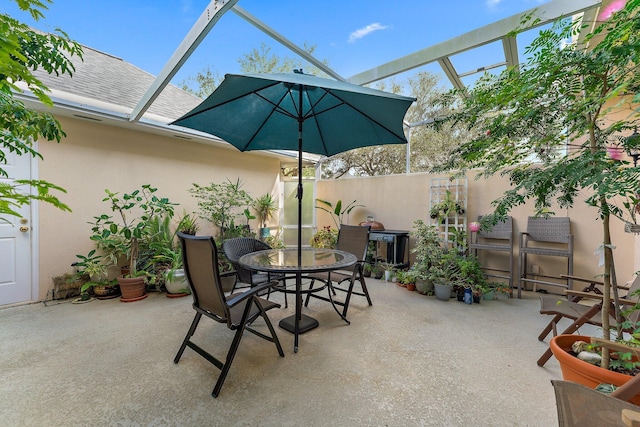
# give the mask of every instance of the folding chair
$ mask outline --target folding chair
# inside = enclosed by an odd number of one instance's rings
[[[372,303],[364,278],[363,270],[369,239],[370,226],[356,226],[342,225],[339,231],[336,249],[354,254],[357,258],[358,262],[348,269],[322,273],[316,273],[308,275],[312,279],[308,289],[313,289],[315,281],[319,280],[327,284],[328,293],[328,297],[309,292],[305,301],[305,306],[307,306],[311,297],[331,302],[335,310],[346,323],[350,323],[346,317],[352,295],[362,296],[366,297],[369,307]],[[344,301],[335,301],[332,295],[336,295],[336,291],[340,291],[346,293]],[[361,291],[357,292],[353,289],[356,281],[360,283]],[[343,307],[342,313],[337,309],[336,304]],[[340,287],[343,282],[348,282],[348,287]]]
[[[258,297],[258,293],[277,285],[277,281],[263,283],[252,288],[245,292],[232,294],[226,297],[221,283],[218,262],[217,248],[212,237],[187,235],[179,232],[178,235],[182,248],[184,267],[193,296],[193,308],[197,313],[173,362],[178,363],[186,347],[188,346],[221,370],[212,393],[214,397],[218,396],[232,363],[245,330],[275,344],[279,355],[284,357],[283,350],[273,327],[266,313],[269,310],[280,307],[280,305]],[[203,315],[219,323],[225,323],[230,330],[235,330],[235,335],[226,355],[226,359],[222,362],[199,346],[191,340]],[[252,328],[252,323],[259,317],[263,318],[271,335],[266,335]]]
[[[562,297],[547,295],[541,297],[540,313],[554,316],[547,326],[543,329],[538,338],[542,342],[552,331],[554,336],[558,336],[557,325],[562,319],[568,319],[573,321],[561,334],[574,334],[584,323],[602,327],[602,305],[603,295],[597,287],[603,283],[597,281],[571,276],[572,280],[590,284],[582,291],[566,290],[569,299]],[[637,275],[630,287],[619,286],[620,289],[628,289],[627,297],[618,299],[622,307],[631,307],[638,303],[639,297],[635,294],[640,288],[640,275]],[[609,324],[613,326],[625,320],[629,320],[634,326],[640,317],[640,311],[635,310],[628,319],[616,319],[614,307],[610,310]],[[543,366],[552,355],[551,349],[547,349],[537,362],[538,366]],[[594,301],[591,305],[582,303],[587,299]]]

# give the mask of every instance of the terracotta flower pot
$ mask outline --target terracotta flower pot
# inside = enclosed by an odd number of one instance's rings
[[[143,277],[136,277],[132,278],[118,278],[117,280],[120,287],[121,295],[121,301],[126,302],[130,302],[140,300],[147,297],[144,279]]]
[[[590,364],[579,359],[569,352],[573,343],[580,340],[590,342],[590,337],[586,336],[572,335],[559,335],[550,339],[550,348],[560,365],[563,376],[563,379],[584,385],[593,389],[602,383],[611,384],[621,386],[632,378],[632,376],[604,369]],[[640,405],[640,393],[629,400],[632,404]]]
[[[416,287],[416,284],[414,283],[410,283],[406,284],[406,286],[407,290],[411,291],[415,291]]]

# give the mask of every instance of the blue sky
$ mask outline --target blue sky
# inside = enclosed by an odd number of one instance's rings
[[[547,2],[548,0],[409,0],[402,1],[360,0],[325,1],[263,0],[240,0],[238,5],[298,45],[308,44],[317,45],[315,57],[329,60],[329,65],[341,75],[347,77],[461,34]],[[3,0],[0,11],[43,31],[50,31],[59,26],[75,40],[85,45],[121,58],[156,76],[211,0],[56,0],[45,13],[45,18],[35,23],[10,0]],[[272,47],[272,52],[280,56],[295,56],[232,12],[227,12],[173,80],[174,84],[209,66],[221,75],[240,72],[238,58],[265,43]],[[495,62],[492,58],[487,64],[485,54],[478,50],[459,60],[459,72]],[[426,68],[437,73],[439,68],[434,66]]]

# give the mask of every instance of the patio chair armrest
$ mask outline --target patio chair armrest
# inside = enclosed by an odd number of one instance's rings
[[[600,281],[593,280],[593,279],[578,277],[579,276],[568,275],[562,274],[560,277],[564,279],[570,279],[574,281],[577,281],[591,284],[600,285],[604,285],[604,283]]]
[[[640,303],[640,301],[628,300],[630,299],[623,298],[619,298],[619,302],[624,305],[631,306],[635,306],[635,305]]]
[[[568,290],[565,290],[565,294],[569,296],[584,298],[587,298],[599,300],[603,300],[603,295],[601,294],[596,294],[589,292],[570,290],[566,289]]]
[[[278,284],[278,281],[272,281],[270,282],[266,282],[251,288],[247,291],[240,294],[233,295],[232,294],[233,298],[227,300],[227,304],[232,307],[244,301],[249,298],[251,298],[258,295],[258,293],[266,289],[274,286]]]

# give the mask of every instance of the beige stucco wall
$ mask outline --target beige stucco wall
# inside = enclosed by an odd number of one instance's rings
[[[332,202],[339,200],[350,203],[353,199],[367,207],[353,209],[349,224],[356,224],[365,219],[367,215],[372,215],[388,229],[411,230],[414,220],[422,219],[429,224],[429,193],[430,181],[435,175],[423,174],[410,174],[385,177],[361,178],[353,178],[337,180],[322,180],[317,183],[317,197]],[[591,278],[602,273],[594,252],[602,240],[602,224],[595,209],[587,206],[583,201],[586,197],[576,201],[574,209],[566,210],[555,209],[556,216],[569,216],[574,237],[575,252],[574,261],[574,275]],[[479,214],[484,214],[491,211],[490,203],[508,188],[508,181],[499,177],[477,180],[473,171],[468,177],[467,221],[475,220]],[[614,217],[611,221],[612,240],[617,247],[614,252],[618,282],[622,283],[631,279],[638,266],[634,264],[637,244],[635,236],[624,232],[622,223]],[[533,204],[527,204],[513,210],[515,240],[514,245],[515,256],[514,267],[517,271],[518,261],[517,234],[526,229],[527,217],[533,214]],[[532,261],[540,266],[540,274],[556,276],[566,272],[566,260],[559,258],[541,257]],[[329,216],[324,212],[318,212],[318,226],[334,224]]]
[[[52,277],[72,270],[70,264],[76,260],[75,254],[86,254],[91,248],[89,220],[95,215],[109,213],[103,200],[105,187],[113,191],[128,192],[146,183],[158,187],[160,194],[181,205],[176,213],[196,211],[196,201],[187,191],[193,182],[202,184],[240,177],[246,190],[255,197],[268,192],[278,193],[280,164],[278,159],[212,146],[113,127],[102,124],[62,117],[61,122],[68,136],[61,144],[43,143],[38,146],[45,159],[39,165],[40,178],[54,182],[69,191],[61,198],[73,209],[71,213],[61,211],[41,202],[39,213],[39,298],[44,299],[52,284]],[[428,173],[379,177],[322,180],[317,183],[317,197],[334,202],[341,199],[345,204],[354,200],[366,206],[352,211],[349,223],[357,224],[371,214],[389,229],[411,230],[413,222],[419,218],[428,221],[430,180],[434,177]],[[593,253],[600,243],[603,225],[598,219],[597,212],[580,201],[569,211],[556,210],[557,216],[570,215],[575,242],[575,274],[581,276],[592,277],[599,274],[598,259]],[[468,180],[468,221],[490,210],[490,203],[507,188],[508,183],[500,178],[476,181],[473,173]],[[635,264],[638,243],[634,236],[623,232],[623,225],[613,218],[612,227],[616,261],[619,282],[627,281],[640,266]],[[513,210],[515,236],[526,228],[526,219],[534,211],[529,204]],[[556,275],[564,272],[564,261],[547,257],[537,262],[543,274]],[[317,210],[317,226],[334,224],[326,213]],[[201,233],[212,233],[212,229],[203,221]],[[515,244],[515,268],[517,268],[517,240]]]
[[[44,158],[39,167],[39,176],[68,190],[61,198],[74,212],[63,212],[45,203],[39,203],[39,299],[44,299],[48,290],[52,287],[52,277],[72,271],[70,264],[76,260],[75,254],[85,254],[93,247],[89,238],[91,226],[87,223],[95,215],[110,212],[106,203],[102,201],[105,187],[114,192],[129,192],[146,183],[158,188],[158,194],[180,204],[175,213],[181,215],[183,211],[192,212],[197,209],[196,200],[187,192],[192,183],[222,182],[228,178],[234,181],[240,176],[246,190],[255,198],[267,192],[277,192],[280,167],[278,159],[252,153],[241,153],[233,148],[223,148],[109,126],[93,122],[62,117],[60,120],[67,136],[60,144],[42,142],[38,147]],[[213,232],[208,223],[201,221],[201,234]]]

